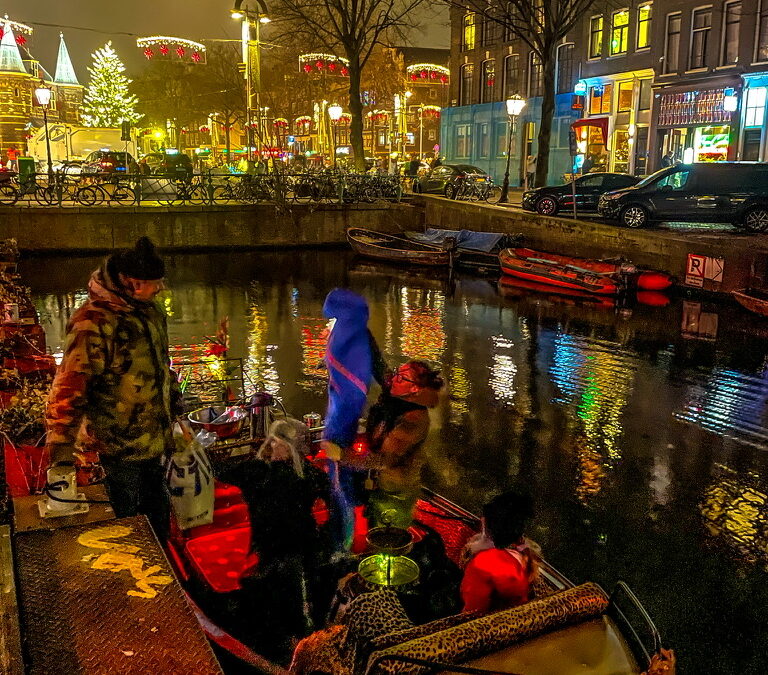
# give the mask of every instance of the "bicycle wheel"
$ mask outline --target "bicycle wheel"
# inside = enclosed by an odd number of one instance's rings
[[[35,199],[40,205],[53,205],[58,203],[58,195],[55,187],[51,186],[38,186],[34,193]]]
[[[111,196],[110,201],[115,202],[121,205],[130,205],[136,203],[136,194],[132,187],[117,184],[114,189]]]
[[[486,202],[493,204],[497,204],[501,196],[502,190],[501,186],[496,185],[492,185],[486,190],[485,194],[485,198]]]
[[[229,201],[234,198],[232,191],[229,186],[224,186],[220,185],[213,188],[212,197],[212,202],[217,204],[222,203]]]
[[[195,205],[204,205],[208,200],[208,191],[203,185],[195,185],[188,191],[187,198],[190,204]]]
[[[0,185],[0,204],[5,205],[12,206],[18,201],[19,195],[18,191],[11,185]]]
[[[103,190],[96,186],[86,186],[77,190],[74,196],[77,203],[86,206],[93,206],[102,202],[104,198]]]

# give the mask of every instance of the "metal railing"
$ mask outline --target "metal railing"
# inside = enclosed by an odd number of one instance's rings
[[[64,207],[222,205],[268,203],[284,204],[331,203],[342,204],[388,202],[399,202],[411,189],[413,179],[386,174],[320,173],[269,173],[258,175],[207,172],[189,175],[146,175],[119,173],[77,174],[57,172],[52,174],[34,173],[21,176],[10,173],[0,174],[0,206],[49,206]]]

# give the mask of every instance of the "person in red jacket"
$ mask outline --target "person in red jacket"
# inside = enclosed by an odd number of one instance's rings
[[[511,491],[498,496],[483,507],[484,540],[488,547],[481,550],[467,564],[461,586],[461,593],[465,612],[471,611],[492,612],[526,603],[531,597],[531,585],[538,573],[538,556],[524,536],[524,529],[532,514],[532,506],[530,497]]]

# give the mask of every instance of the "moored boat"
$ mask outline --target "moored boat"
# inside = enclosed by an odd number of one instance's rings
[[[349,228],[346,233],[347,239],[356,253],[368,257],[395,263],[441,267],[448,267],[455,256],[455,247],[451,248],[418,242],[391,234],[360,228]]]
[[[764,316],[768,316],[768,292],[756,289],[746,289],[738,291],[732,291],[732,295],[738,303],[751,312]]]
[[[415,242],[444,247],[450,238],[454,240],[459,253],[457,262],[459,266],[470,268],[480,271],[499,271],[499,252],[505,248],[519,244],[522,235],[511,235],[495,232],[487,232],[471,230],[453,230],[434,228],[428,228],[423,232],[405,232],[406,237]]]

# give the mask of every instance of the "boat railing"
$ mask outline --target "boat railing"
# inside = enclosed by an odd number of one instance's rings
[[[404,663],[405,664],[419,666],[426,668],[428,673],[457,673],[471,675],[522,675],[519,673],[508,671],[501,671],[496,668],[491,670],[480,668],[445,663],[430,659],[424,659],[402,655],[383,655],[376,658],[368,667],[365,672],[365,675],[374,675],[377,668],[386,662]]]
[[[652,619],[643,605],[628,585],[622,581],[618,581],[610,595],[608,613],[614,621],[618,623],[622,633],[627,639],[637,658],[649,664],[653,654],[659,654],[662,646],[660,634]],[[641,632],[647,634],[641,637]],[[633,618],[631,614],[637,615]],[[649,638],[651,645],[649,649]]]

